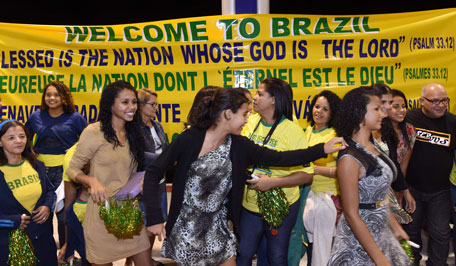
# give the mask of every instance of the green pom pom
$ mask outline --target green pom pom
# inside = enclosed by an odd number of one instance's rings
[[[108,201],[109,205],[105,206],[101,205],[99,213],[100,218],[104,221],[105,226],[108,232],[114,234],[118,238],[122,239],[133,238],[134,235],[139,235],[142,229],[144,224],[143,217],[142,213],[139,207],[139,202],[137,198],[123,200],[119,201],[113,197]]]
[[[280,227],[284,218],[288,215],[289,209],[289,204],[285,194],[281,188],[274,188],[267,191],[257,191],[257,202],[261,215],[262,219],[266,221],[266,223],[273,227]]]
[[[25,231],[20,229],[15,229],[10,231],[9,237],[9,241],[8,245],[9,249],[8,264],[12,266],[32,266],[37,264],[38,262],[33,246],[29,237]]]
[[[408,244],[406,240],[401,240],[400,242],[404,250],[411,261],[413,263],[415,260],[414,255],[412,249],[409,244]]]

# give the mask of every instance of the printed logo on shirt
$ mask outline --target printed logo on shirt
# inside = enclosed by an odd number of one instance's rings
[[[250,139],[256,143],[262,145],[265,138],[265,136],[261,136],[254,134],[250,134]],[[278,140],[271,137],[266,145],[267,146],[271,147],[273,150],[278,144]]]
[[[7,182],[8,186],[9,187],[11,191],[13,191],[17,188],[21,187],[38,182],[39,184],[40,182],[40,180],[38,174],[32,174],[34,175],[29,175],[26,177],[18,178],[11,181]]]
[[[416,128],[416,133],[417,135],[416,140],[423,142],[425,142],[442,146],[448,147],[450,146],[451,134],[438,132],[420,128]]]

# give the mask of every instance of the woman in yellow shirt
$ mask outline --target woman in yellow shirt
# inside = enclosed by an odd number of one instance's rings
[[[300,193],[298,185],[312,181],[313,168],[309,165],[292,167],[279,167],[257,166],[252,167],[253,174],[272,181],[274,185],[266,189],[257,184],[246,186],[243,197],[240,227],[240,253],[237,258],[237,265],[251,265],[252,259],[264,234],[267,240],[267,257],[270,265],[287,265],[287,259],[288,247],[291,231],[295,223],[299,209],[299,203]],[[285,81],[275,78],[267,78],[260,85],[257,93],[254,97],[254,110],[259,114],[251,118],[245,126],[245,135],[256,143],[277,151],[284,151],[298,149],[304,149],[308,147],[303,131],[297,124],[293,122],[292,105],[293,97],[290,85]],[[276,227],[270,226],[261,216],[260,209],[257,203],[257,193],[255,189],[268,190],[280,186],[285,195],[288,207],[288,214],[283,218],[280,226]]]
[[[312,182],[303,213],[303,220],[312,248],[308,251],[313,253],[311,254],[312,265],[326,265],[329,259],[334,231],[335,231],[337,218],[340,217],[341,212],[338,183],[336,177],[336,168],[337,152],[313,162],[315,171]],[[336,136],[336,131],[332,128],[335,115],[338,111],[341,100],[339,96],[329,90],[324,90],[318,94],[312,99],[310,108],[311,112],[307,119],[310,124],[305,130],[306,138],[310,146],[320,143],[324,143]]]
[[[56,245],[53,237],[50,213],[54,200],[54,191],[46,176],[46,172],[44,164],[37,160],[28,139],[25,126],[16,121],[7,120],[0,123],[0,200],[3,204],[0,204],[0,261],[2,265],[6,265],[9,253],[8,244],[8,239],[10,231],[16,229],[21,229],[26,231],[33,245],[38,262],[37,266],[57,266]]]

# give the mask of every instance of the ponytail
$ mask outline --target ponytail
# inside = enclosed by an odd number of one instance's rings
[[[188,125],[196,128],[203,129],[207,129],[212,126],[216,125],[217,120],[222,112],[229,109],[234,113],[245,103],[249,102],[244,93],[239,91],[228,88],[218,88],[213,96],[206,96],[198,103],[196,108],[189,117]]]

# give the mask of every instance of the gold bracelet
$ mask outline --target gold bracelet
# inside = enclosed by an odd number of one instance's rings
[[[330,173],[331,178],[333,174],[333,167],[329,167]]]

